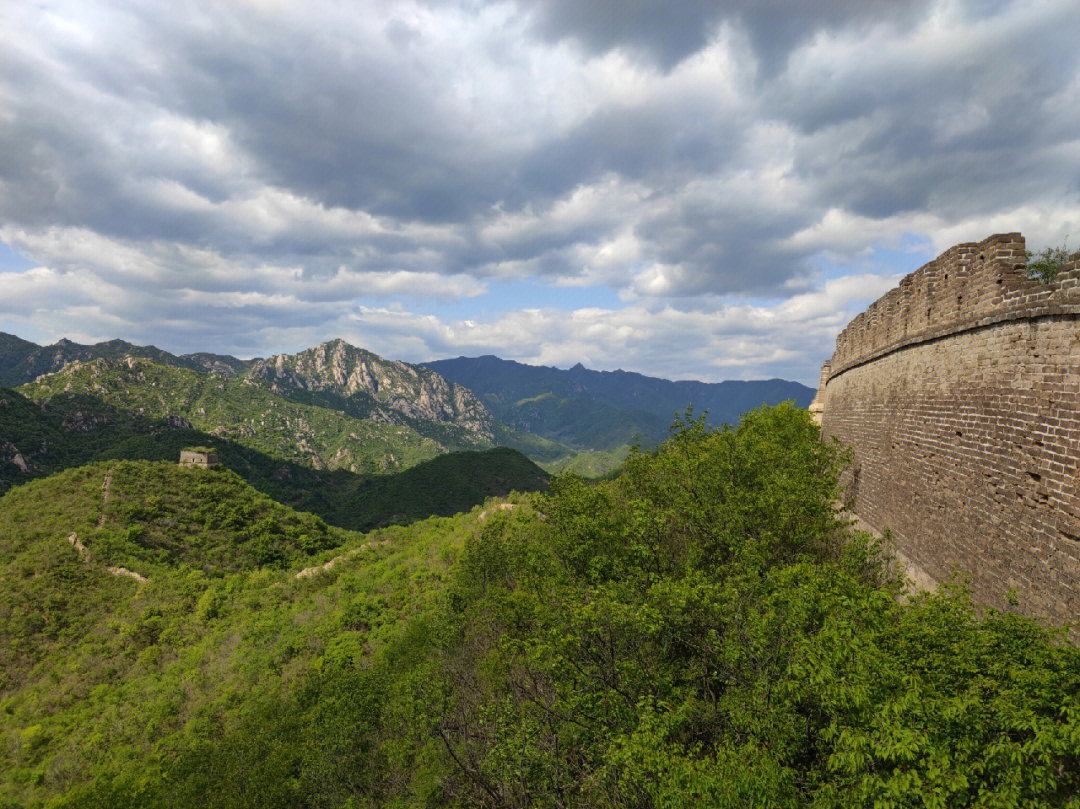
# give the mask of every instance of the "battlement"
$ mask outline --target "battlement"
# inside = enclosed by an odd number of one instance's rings
[[[897,550],[937,581],[946,581],[956,572],[967,578],[976,602],[1068,624],[1080,614],[1080,254],[1073,254],[1051,284],[1026,278],[1025,240],[1019,233],[993,235],[982,242],[957,245],[909,275],[855,319],[838,335],[835,354],[823,366],[819,391],[811,408],[825,438],[834,437],[853,450],[853,462],[844,482],[855,513],[872,528],[891,531]],[[1080,639],[1080,624],[1072,632]]]
[[[1026,278],[1025,240],[1020,233],[995,234],[981,242],[956,245],[904,278],[900,283],[853,320],[838,336],[829,374],[832,378],[861,363],[906,346],[1009,320],[1080,312],[1080,253],[1074,254],[1053,283],[1045,284]]]

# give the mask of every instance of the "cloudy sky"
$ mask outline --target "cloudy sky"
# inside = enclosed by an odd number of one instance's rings
[[[671,378],[792,378],[812,384],[841,326],[905,274],[954,243],[1020,229],[1034,248],[1080,239],[1080,2],[834,0],[828,3],[633,0],[598,3],[564,0],[319,3],[264,0],[196,3],[0,1],[0,329],[35,341],[125,339],[181,352],[207,350],[250,356],[297,350],[339,336],[389,357],[412,361],[487,353],[534,363],[628,369]]]

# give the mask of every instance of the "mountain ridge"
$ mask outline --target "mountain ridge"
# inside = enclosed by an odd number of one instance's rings
[[[86,394],[58,396],[36,403],[17,391],[0,388],[0,495],[13,488],[77,467],[104,462],[119,463],[130,461],[175,463],[182,448],[196,444],[211,444],[217,449],[222,467],[240,475],[256,490],[291,508],[314,513],[332,525],[353,530],[365,530],[435,515],[448,516],[483,502],[484,498],[509,492],[543,490],[547,485],[549,474],[519,452],[505,447],[442,453],[397,472],[361,475],[345,469],[316,469],[297,460],[279,459],[230,439],[210,435],[179,419],[135,415]]]
[[[374,353],[337,338],[294,354],[277,354],[267,359],[254,361],[242,378],[264,385],[274,392],[287,396],[300,393],[328,395],[333,403],[352,413],[394,423],[396,412],[412,423],[421,422],[443,423],[460,429],[459,439],[472,444],[494,440],[493,419],[470,390],[446,380],[439,374],[424,367],[394,360],[387,360]]]
[[[82,344],[63,338],[48,346],[43,346],[8,333],[0,332],[0,387],[15,387],[35,380],[40,376],[58,371],[70,362],[77,361],[85,362],[100,358],[120,358],[130,356],[147,359],[158,363],[206,373],[211,372],[229,376],[239,376],[256,360],[243,360],[232,356],[205,352],[177,355],[151,345],[140,346],[118,338],[93,344]]]
[[[649,446],[664,439],[674,418],[691,406],[699,416],[707,411],[707,424],[736,423],[742,414],[759,406],[791,399],[800,407],[808,407],[815,391],[799,383],[775,378],[763,380],[731,380],[715,383],[687,380],[668,380],[625,370],[601,371],[586,368],[580,363],[567,370],[546,366],[534,366],[489,355],[430,361],[424,364],[450,380],[471,389],[497,418],[513,427],[590,449],[609,449],[622,444],[641,443]]]

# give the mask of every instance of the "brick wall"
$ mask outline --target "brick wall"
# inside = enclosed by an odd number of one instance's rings
[[[955,246],[912,274],[856,318],[838,335],[836,352],[824,369],[816,403],[824,436],[835,436],[854,449],[855,463],[847,478],[858,516],[875,528],[891,530],[901,551],[940,582],[957,570],[970,576],[973,597],[983,605],[1003,607],[1008,590],[1017,591],[1020,611],[1062,623],[1080,619],[1080,254],[1074,255],[1054,284],[1044,285],[1025,278],[1024,238],[1016,233],[995,235],[982,242]]]

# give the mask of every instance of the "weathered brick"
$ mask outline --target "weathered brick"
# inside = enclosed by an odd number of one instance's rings
[[[1005,592],[1014,586],[1019,592],[1019,610],[1060,623],[1080,620],[1080,295],[1080,254],[1074,255],[1053,284],[1043,285],[1026,278],[1022,235],[997,234],[977,244],[957,245],[907,277],[855,319],[839,335],[834,355],[823,367],[820,387],[812,407],[826,437],[834,436],[853,448],[855,461],[846,478],[859,516],[875,529],[891,528],[899,550],[937,579],[946,580],[955,572],[970,575],[973,598],[987,606],[1006,607]]]

